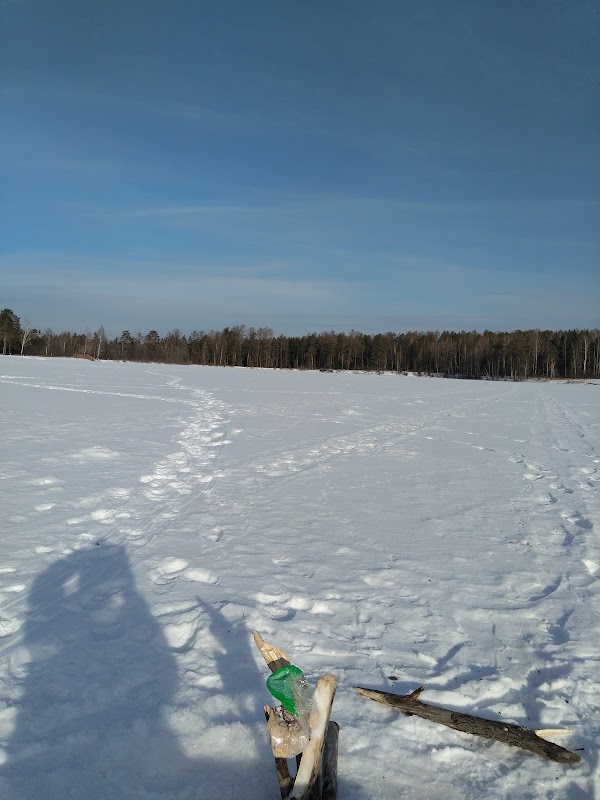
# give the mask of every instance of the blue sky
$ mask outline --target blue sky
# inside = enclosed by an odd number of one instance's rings
[[[0,161],[0,303],[39,328],[82,330],[104,325],[108,333],[216,329],[238,324],[272,327],[278,333],[357,329],[362,331],[597,327],[600,323],[600,13],[596,0],[240,0],[0,0]]]

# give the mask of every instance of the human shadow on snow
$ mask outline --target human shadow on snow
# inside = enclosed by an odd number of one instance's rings
[[[73,553],[53,563],[35,579],[30,595],[22,645],[11,656],[12,675],[23,686],[15,724],[0,773],[0,793],[5,800],[139,800],[159,796],[168,800],[198,800],[235,797],[260,798],[279,796],[267,742],[255,736],[254,757],[212,757],[205,752],[196,757],[185,752],[168,722],[165,711],[172,713],[179,681],[176,661],[144,599],[136,590],[125,547],[100,544],[90,549]],[[249,637],[239,634],[233,648],[238,666],[233,671],[219,663],[224,690],[235,709],[235,685],[244,678],[259,681],[255,660],[250,656]],[[218,610],[210,607],[210,625],[223,639],[230,628]],[[245,720],[233,714],[227,721],[250,722],[249,709]],[[242,639],[248,642],[244,653]]]

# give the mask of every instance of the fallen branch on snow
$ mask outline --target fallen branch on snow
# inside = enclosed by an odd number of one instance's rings
[[[539,755],[561,763],[577,763],[581,760],[579,755],[542,738],[533,730],[509,723],[489,720],[476,716],[423,703],[418,698],[426,687],[421,686],[409,695],[398,695],[354,686],[356,692],[375,701],[391,707],[407,715],[414,715],[446,726],[456,730],[498,741],[527,750]]]

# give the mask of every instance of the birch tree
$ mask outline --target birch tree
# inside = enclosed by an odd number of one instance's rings
[[[25,321],[25,325],[21,331],[21,349],[20,354],[23,355],[25,348],[31,340],[35,332],[31,325],[29,321]]]

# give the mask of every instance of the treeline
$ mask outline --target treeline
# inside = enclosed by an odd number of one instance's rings
[[[95,358],[162,363],[319,370],[362,370],[424,373],[452,377],[520,380],[529,378],[564,379],[600,378],[600,330],[529,331],[495,332],[390,332],[371,335],[353,331],[346,333],[311,333],[300,337],[277,335],[269,328],[228,327],[220,331],[194,331],[187,336],[175,329],[162,338],[155,330],[133,335],[127,330],[110,340],[101,326],[95,333],[54,332],[49,329],[43,333],[20,321],[9,308],[0,312],[0,334],[4,353],[70,357],[81,355]]]

